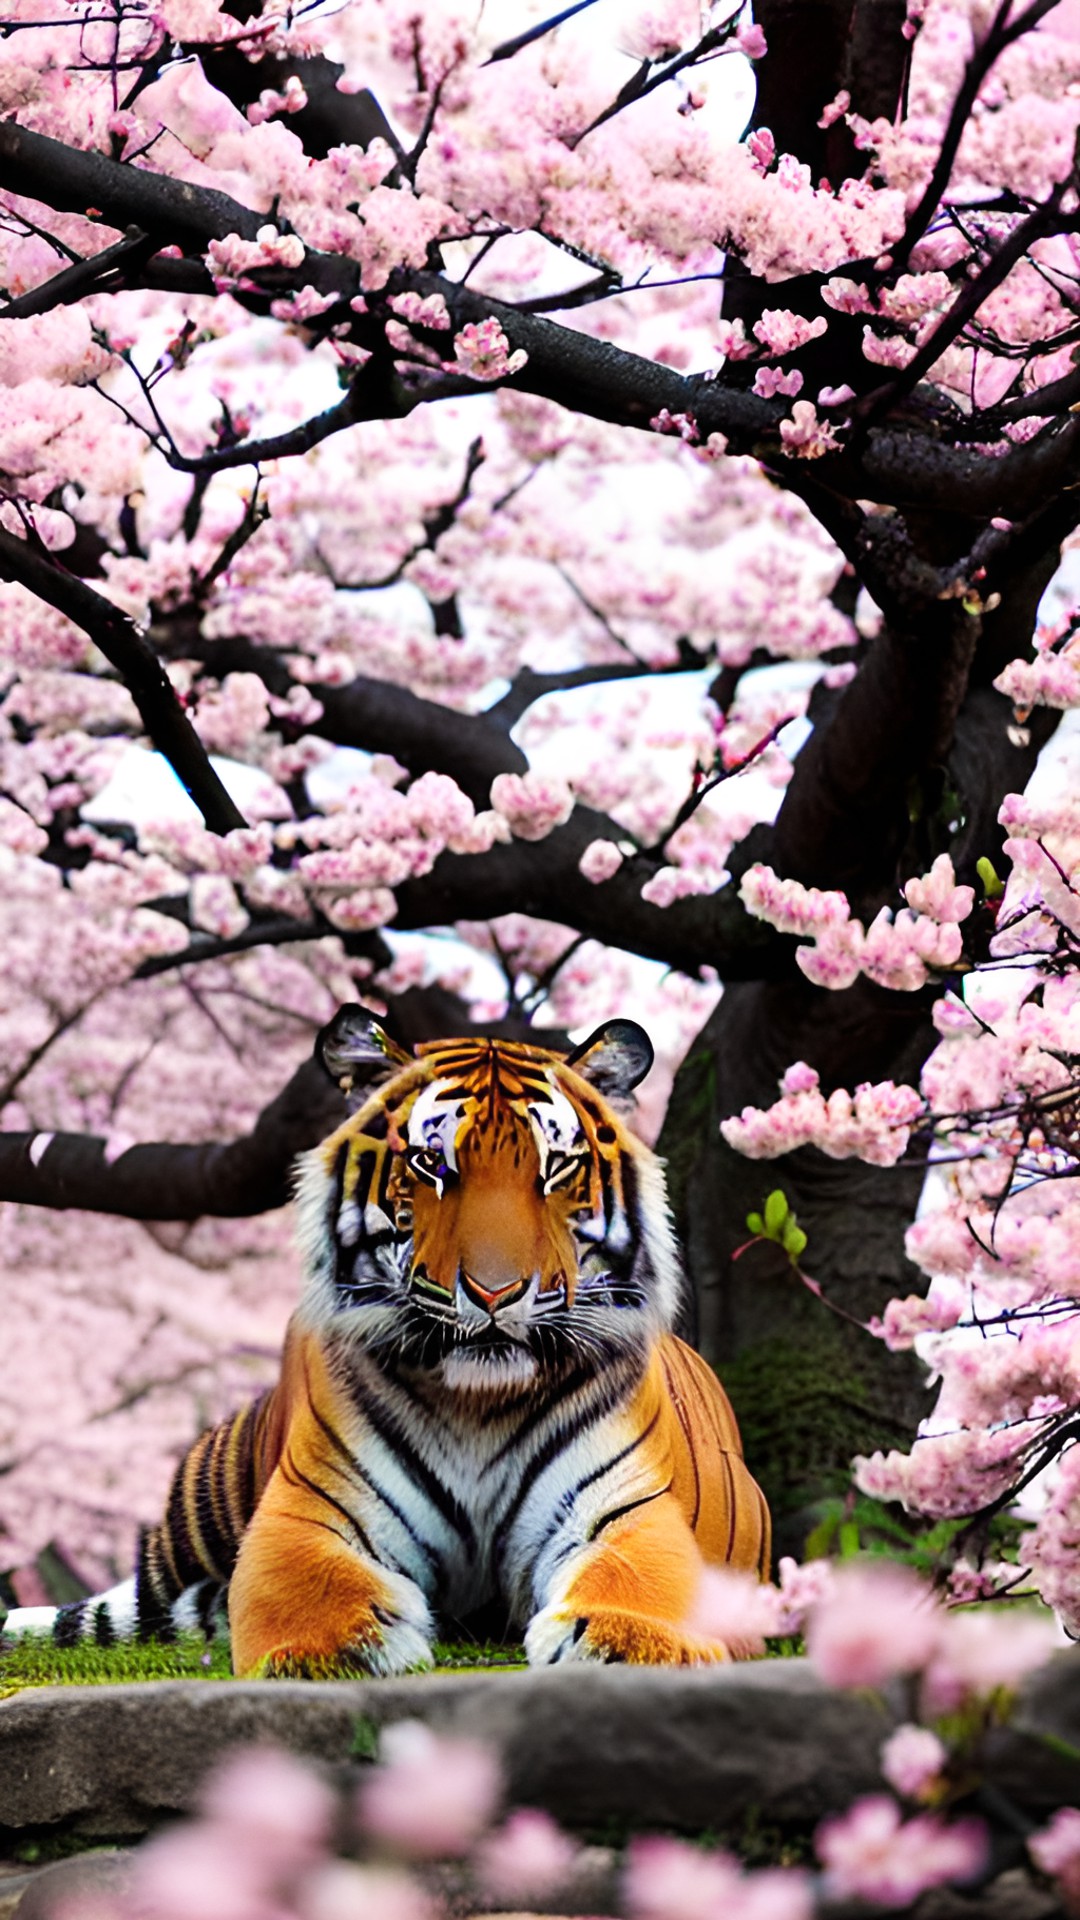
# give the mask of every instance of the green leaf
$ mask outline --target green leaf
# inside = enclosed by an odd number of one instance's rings
[[[854,1520],[848,1520],[841,1524],[838,1534],[839,1553],[842,1560],[857,1555],[860,1549],[860,1533],[858,1525]]]
[[[824,1558],[828,1557],[836,1537],[840,1523],[841,1502],[832,1500],[829,1504],[830,1509],[807,1536],[804,1548],[805,1560]]]
[[[765,1232],[772,1238],[779,1239],[785,1222],[789,1214],[789,1205],[785,1193],[781,1190],[773,1190],[766,1198],[764,1209]]]
[[[763,1235],[765,1231],[765,1224],[761,1214],[757,1212],[751,1212],[746,1217],[746,1225],[749,1232],[754,1235]]]
[[[807,1234],[795,1222],[794,1216],[790,1215],[784,1226],[782,1244],[784,1250],[794,1262],[800,1258],[808,1243]]]
[[[1004,886],[993,865],[989,858],[981,856],[976,863],[976,871],[984,887],[985,895],[988,900],[1000,898],[1004,892]]]
[[[350,1757],[356,1760],[372,1762],[377,1758],[379,1739],[379,1729],[375,1722],[367,1715],[359,1715],[355,1724],[350,1749]]]

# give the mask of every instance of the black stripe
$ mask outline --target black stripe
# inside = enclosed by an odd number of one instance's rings
[[[53,1626],[53,1638],[56,1645],[61,1648],[70,1648],[76,1646],[83,1637],[83,1622],[87,1604],[82,1600],[65,1605],[58,1609]]]
[[[356,1163],[356,1174],[352,1197],[353,1203],[358,1206],[360,1213],[360,1235],[363,1235],[364,1227],[363,1216],[371,1191],[373,1177],[379,1156],[377,1149],[372,1147],[361,1150]],[[389,1157],[384,1154],[380,1156],[385,1160]],[[338,1216],[334,1215],[335,1223]]]
[[[169,1642],[176,1637],[169,1607],[163,1593],[168,1594],[171,1586],[161,1565],[160,1528],[153,1531],[143,1531],[140,1538],[136,1577],[136,1604],[137,1638],[143,1640],[154,1638]]]
[[[528,1496],[539,1477],[556,1458],[583,1433],[607,1416],[611,1408],[605,1398],[581,1410],[573,1425],[557,1425],[527,1464],[519,1483],[516,1496],[499,1523],[493,1539],[493,1563],[500,1568],[506,1540]]]
[[[438,1559],[431,1545],[418,1535],[414,1526],[395,1500],[385,1492],[368,1471],[363,1468],[315,1404],[309,1388],[308,1399],[311,1411],[318,1426],[333,1449],[347,1464],[348,1474],[342,1474],[342,1478],[353,1478],[361,1480],[369,1490],[398,1520],[409,1537],[424,1555],[433,1571],[438,1567]],[[364,1540],[366,1549],[374,1560],[378,1558],[359,1525],[348,1516]],[[390,1561],[397,1571],[406,1572],[390,1554],[383,1553],[383,1561]]]
[[[108,1647],[114,1644],[117,1637],[110,1614],[108,1603],[103,1600],[93,1608],[93,1633],[95,1641],[99,1646]]]
[[[729,1530],[725,1560],[730,1561],[734,1545],[737,1522],[737,1499],[733,1474],[727,1450],[723,1448],[721,1455],[724,1472],[726,1472],[729,1503]]]
[[[186,1514],[185,1487],[191,1467],[191,1451],[182,1460],[174,1476],[165,1515],[160,1530],[176,1568],[178,1583],[175,1592],[170,1592],[170,1599],[175,1599],[195,1577],[204,1572],[190,1535]]]
[[[649,1424],[637,1437],[609,1459],[602,1462],[577,1482],[572,1491],[566,1490],[560,1495],[550,1523],[539,1541],[534,1556],[534,1563],[540,1557],[552,1535],[571,1518],[580,1495],[590,1486],[617,1467],[647,1441],[659,1421],[661,1410],[659,1406]]]
[[[672,1483],[669,1481],[665,1487],[656,1490],[607,1513],[594,1525],[587,1537],[591,1544],[607,1527],[637,1509],[670,1492]]]
[[[354,1470],[356,1464],[352,1453],[335,1430],[321,1413],[312,1396],[310,1380],[306,1357],[304,1356],[304,1372],[308,1403],[311,1412],[318,1426],[335,1451],[346,1463],[350,1471]]]
[[[357,1471],[373,1495],[398,1521],[409,1538],[426,1561],[433,1575],[441,1576],[441,1563],[436,1549],[417,1531],[416,1527],[402,1508],[368,1472],[358,1466]],[[406,1571],[396,1560],[392,1562],[401,1573]],[[384,1558],[391,1558],[384,1550]]]
[[[223,1584],[228,1578],[235,1561],[235,1547],[230,1537],[223,1534],[218,1517],[217,1504],[214,1497],[215,1455],[219,1434],[219,1429],[203,1445],[197,1459],[192,1494],[207,1559],[200,1554],[200,1571],[208,1573]]]
[[[283,1478],[292,1486],[302,1485],[340,1514],[359,1540],[363,1549],[371,1558],[375,1557],[370,1541],[363,1526],[347,1508],[324,1488],[311,1479],[297,1464],[290,1448],[287,1448],[279,1466]]]
[[[521,1399],[532,1403],[531,1410],[501,1447],[495,1453],[488,1464],[489,1469],[497,1466],[514,1451],[562,1404],[595,1379],[595,1370],[592,1366],[580,1365],[569,1374],[555,1393],[536,1405],[535,1398],[535,1387],[531,1386],[523,1392]],[[485,1418],[495,1420],[506,1412],[505,1403],[498,1403]]]
[[[659,1405],[649,1425],[629,1443],[609,1460],[599,1465],[579,1481],[574,1491],[573,1499],[576,1500],[580,1493],[615,1467],[637,1450],[651,1435],[659,1421],[662,1408]]]
[[[475,1532],[468,1514],[457,1498],[420,1456],[400,1424],[388,1410],[366,1396],[359,1404],[359,1409],[370,1425],[424,1491],[435,1508],[452,1527],[469,1551],[475,1551],[477,1545]]]
[[[264,1413],[272,1394],[272,1389],[263,1393],[246,1411],[244,1416],[246,1423],[239,1451],[241,1456],[237,1469],[240,1476],[239,1503],[245,1516],[245,1525],[250,1524],[258,1503],[256,1449],[260,1418]]]
[[[160,1603],[154,1591],[150,1562],[151,1554],[149,1529],[140,1529],[136,1559],[135,1586],[136,1616],[136,1636],[140,1639],[149,1638],[153,1631],[151,1621],[160,1611]]]
[[[195,1600],[198,1619],[202,1631],[208,1639],[212,1636],[215,1624],[214,1616],[218,1601],[225,1589],[222,1584],[210,1579],[205,1581],[196,1589]]]

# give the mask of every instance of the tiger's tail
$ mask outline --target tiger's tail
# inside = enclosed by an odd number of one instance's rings
[[[58,1607],[14,1608],[0,1623],[3,1636],[44,1635],[63,1648],[89,1640],[103,1647],[127,1640],[174,1640],[181,1631],[196,1630],[209,1637],[225,1622],[227,1589],[242,1538],[272,1467],[275,1393],[271,1392],[200,1436],[176,1468],[162,1522],[141,1534],[135,1575],[102,1593]]]

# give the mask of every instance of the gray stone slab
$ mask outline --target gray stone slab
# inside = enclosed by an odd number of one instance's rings
[[[1061,1805],[1080,1806],[1080,1648],[1060,1652],[1029,1678],[1006,1725],[991,1736],[986,1745],[988,1769],[995,1785],[1033,1817],[1041,1821]]]
[[[208,1768],[225,1750],[248,1741],[271,1741],[334,1765],[349,1758],[361,1716],[377,1727],[415,1717],[439,1730],[491,1741],[502,1755],[512,1802],[542,1806],[578,1830],[614,1820],[690,1829],[723,1828],[753,1812],[765,1822],[811,1821],[880,1785],[877,1754],[890,1723],[872,1697],[837,1693],[823,1686],[803,1660],[692,1670],[596,1666],[507,1673],[437,1674],[357,1682],[169,1682],[27,1691],[0,1702],[0,1830],[61,1827],[87,1838],[133,1836],[190,1805]]]

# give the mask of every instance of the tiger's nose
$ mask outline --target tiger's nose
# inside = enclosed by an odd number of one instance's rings
[[[526,1290],[527,1280],[523,1277],[499,1288],[488,1289],[463,1268],[460,1271],[460,1280],[464,1291],[471,1300],[493,1316],[502,1308],[519,1299]]]

